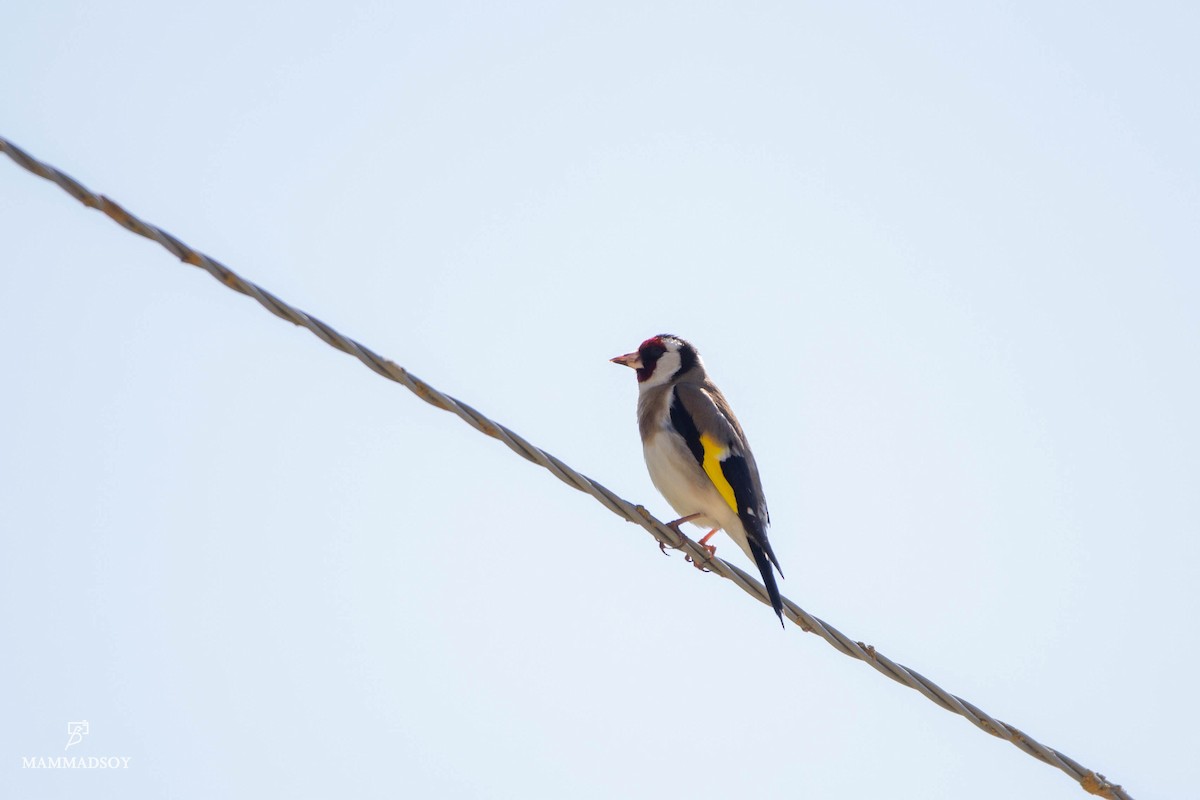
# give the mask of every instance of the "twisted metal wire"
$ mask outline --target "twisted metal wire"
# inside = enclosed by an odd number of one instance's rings
[[[276,316],[309,330],[327,344],[356,358],[373,371],[404,386],[429,404],[454,414],[481,433],[501,441],[518,455],[543,467],[566,484],[588,494],[617,515],[644,528],[661,544],[684,551],[695,563],[728,580],[765,605],[771,603],[762,584],[734,564],[710,555],[703,547],[651,515],[645,507],[631,503],[461,401],[443,393],[392,362],[312,316],[293,307],[261,287],[240,277],[226,266],[187,245],[169,233],[134,216],[111,199],[95,193],[53,166],[40,162],[1,136],[0,149],[21,167],[58,185],[82,204],[102,212],[127,229],[160,244],[181,261],[202,268],[227,287],[251,297]],[[973,704],[950,693],[912,669],[893,662],[870,645],[854,640],[784,597],[784,615],[806,632],[815,633],[841,653],[864,662],[889,678],[921,693],[936,705],[963,717],[985,732],[1005,740],[1031,756],[1063,771],[1089,793],[1114,800],[1133,800],[1123,788],[1058,751],[1040,743],[1013,726],[995,719]]]

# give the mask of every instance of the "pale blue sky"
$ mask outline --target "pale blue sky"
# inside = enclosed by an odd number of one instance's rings
[[[634,376],[606,361],[654,333],[674,332],[695,342],[742,419],[763,473],[787,595],[828,622],[1145,797],[1184,797],[1194,786],[1200,503],[1200,77],[1195,4],[681,4],[208,4],[18,3],[0,27],[0,134],[519,432],[629,499],[669,516],[645,474],[634,422]],[[1084,797],[1070,779],[791,627],[726,583],[659,554],[650,537],[516,456],[0,158],[0,333],[6,341],[0,413],[1,784],[9,797],[916,798]],[[21,756],[60,755],[70,719],[92,730],[72,754],[131,756],[129,771],[81,773],[20,770]],[[746,565],[728,540],[719,553]]]

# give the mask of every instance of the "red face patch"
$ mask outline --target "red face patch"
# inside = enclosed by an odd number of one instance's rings
[[[637,370],[638,382],[644,382],[650,378],[654,373],[658,359],[666,352],[667,348],[661,337],[657,336],[646,340],[638,347],[638,353],[643,366]]]
[[[662,336],[655,336],[644,341],[639,345],[638,352],[641,353],[645,351],[649,346],[656,345],[665,349],[665,345],[661,337]]]

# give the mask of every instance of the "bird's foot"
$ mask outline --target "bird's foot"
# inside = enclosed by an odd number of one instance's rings
[[[699,541],[700,546],[707,552],[710,558],[715,557],[717,546],[706,544],[707,535],[705,538]],[[686,560],[697,568],[705,572],[709,572],[711,571],[701,563],[693,560],[690,556],[685,556]],[[712,536],[711,532],[708,536]]]
[[[680,530],[680,525],[686,522],[689,522],[701,516],[701,513],[693,513],[677,519],[666,524],[666,526],[678,534],[683,535]]]
[[[665,523],[665,526],[682,538],[686,538],[680,529],[680,525],[701,516],[698,512],[675,520],[671,522]],[[670,556],[666,549],[668,543],[659,542],[660,551],[665,555]],[[673,549],[680,549],[681,545],[677,546],[672,545]]]

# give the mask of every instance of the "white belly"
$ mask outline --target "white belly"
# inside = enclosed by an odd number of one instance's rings
[[[644,443],[644,456],[652,482],[680,517],[698,513],[703,516],[690,521],[694,524],[708,529],[721,528],[752,558],[742,524],[736,513],[725,501],[700,467],[682,439],[673,433],[661,430]]]

